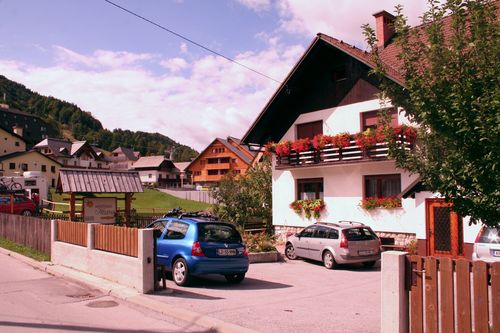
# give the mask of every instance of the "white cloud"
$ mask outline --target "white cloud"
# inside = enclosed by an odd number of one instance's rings
[[[241,138],[278,86],[275,82],[264,78],[222,58],[208,55],[191,63],[178,57],[161,62],[166,67],[172,65],[171,69],[189,67],[190,71],[181,75],[174,70],[168,74],[156,74],[141,66],[140,60],[146,59],[141,54],[123,53],[124,60],[114,52],[101,50],[90,55],[80,54],[72,50],[58,47],[54,55],[59,61],[52,67],[38,67],[15,61],[0,61],[0,73],[13,80],[24,84],[31,89],[45,95],[50,95],[79,105],[83,110],[90,111],[108,129],[118,128],[161,133],[181,143],[189,145],[198,150],[202,150],[216,137],[236,136]],[[234,56],[236,60],[277,79],[283,79],[304,50],[301,46],[286,47],[280,44],[259,52],[247,52]],[[113,59],[112,63],[121,66],[100,66],[109,63],[103,59]],[[63,62],[60,57],[62,48],[65,57]],[[108,53],[111,57],[101,57]]]
[[[180,52],[183,53],[187,53],[188,51],[188,45],[185,43],[181,43],[180,48]]]
[[[185,59],[176,57],[177,58],[172,58],[164,60],[160,62],[160,65],[168,69],[172,72],[177,72],[188,67],[188,63]]]
[[[370,23],[373,27],[375,24],[372,14],[382,10],[394,13],[394,9],[397,4],[403,4],[404,8],[404,13],[409,16],[409,23],[413,25],[418,24],[418,18],[423,12],[427,5],[427,1],[401,0],[379,0],[375,1],[359,0],[332,0],[328,1],[322,0],[281,0],[274,3],[274,8],[277,12],[280,19],[280,30],[293,34],[301,34],[308,37],[315,36],[319,31],[326,34],[359,46],[364,44],[362,33],[361,25],[365,23]],[[240,0],[241,3],[257,12],[270,8],[264,6],[260,7],[256,5],[252,6],[252,0]]]
[[[271,0],[239,0],[237,1],[246,7],[258,12],[268,10],[271,8]]]
[[[152,60],[156,56],[146,53],[133,53],[125,51],[117,51],[119,52],[104,50],[97,50],[91,55],[83,55],[61,46],[54,46],[57,64],[70,66],[75,65],[82,65],[94,68],[101,67],[118,68],[135,64],[144,61]]]

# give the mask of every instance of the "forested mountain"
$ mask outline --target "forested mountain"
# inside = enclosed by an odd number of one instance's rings
[[[177,162],[189,161],[198,154],[195,150],[185,145],[180,144],[166,136],[159,133],[135,132],[127,130],[116,129],[112,131],[103,128],[101,122],[93,117],[90,112],[83,111],[77,105],[51,97],[47,97],[34,92],[22,85],[0,75],[0,98],[6,95],[6,101],[9,106],[38,116],[44,120],[59,133],[59,137],[74,140],[86,140],[106,150],[111,151],[120,146],[128,147],[141,152],[142,156],[167,154],[173,151],[173,160]]]

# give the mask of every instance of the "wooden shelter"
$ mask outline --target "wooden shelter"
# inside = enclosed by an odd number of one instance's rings
[[[124,194],[124,198],[117,198],[117,200],[125,200],[125,222],[128,226],[130,222],[131,205],[133,194],[139,192],[143,192],[143,188],[139,176],[138,172],[130,171],[114,171],[90,169],[60,169],[59,178],[56,190],[60,193],[68,193],[70,196],[70,217],[73,221],[75,217],[75,204],[76,200],[83,200],[83,197],[89,194],[100,194],[107,193]]]

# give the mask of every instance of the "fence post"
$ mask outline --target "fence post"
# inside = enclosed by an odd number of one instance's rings
[[[155,271],[154,262],[154,256],[155,254],[153,249],[154,245],[153,233],[153,229],[137,229],[138,235],[138,259],[142,264],[142,277],[143,281],[142,283],[143,287],[141,291],[143,293],[148,293],[154,291],[155,280],[154,275]]]
[[[408,308],[408,294],[405,288],[405,270],[406,252],[392,251],[382,252],[381,287],[381,332],[394,333],[404,333],[408,332],[409,315]]]
[[[89,223],[87,226],[87,246],[88,250],[92,250],[95,249],[94,238],[95,233],[94,223]]]
[[[51,260],[55,259],[54,258],[54,248],[55,248],[54,244],[57,240],[57,220],[51,219],[53,220],[50,220],[51,225],[50,232],[50,252]]]

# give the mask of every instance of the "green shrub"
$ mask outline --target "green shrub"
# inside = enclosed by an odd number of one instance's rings
[[[276,237],[269,235],[264,232],[261,233],[243,233],[243,238],[249,252],[268,252],[277,251],[275,246],[276,242]]]

